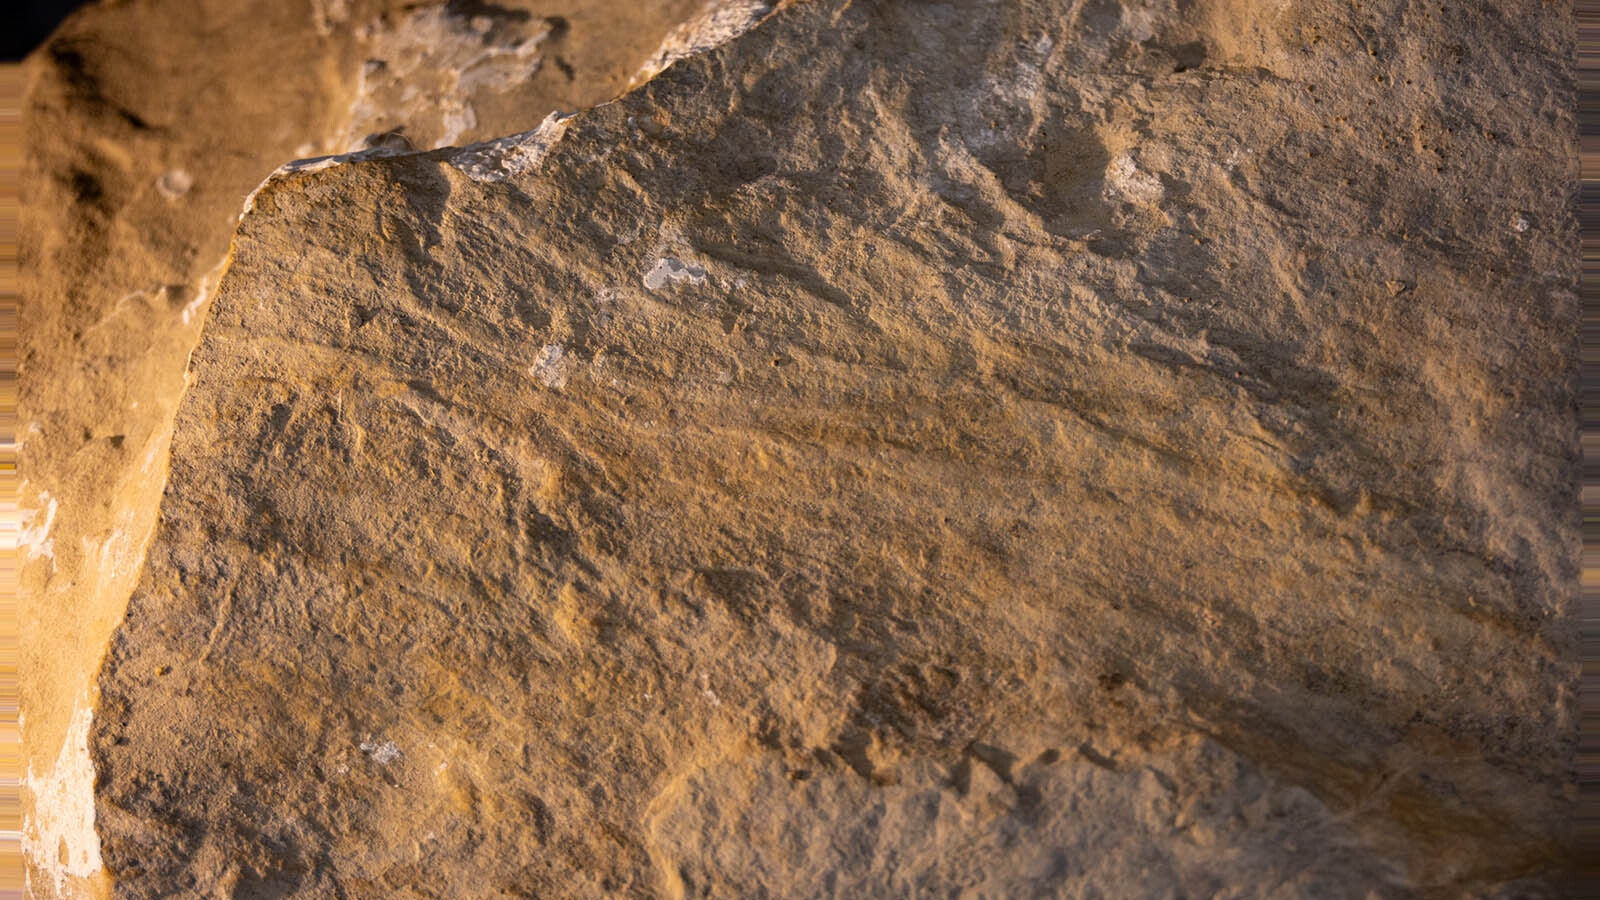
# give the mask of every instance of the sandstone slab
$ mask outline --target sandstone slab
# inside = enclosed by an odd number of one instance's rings
[[[267,175],[291,159],[352,151],[393,152],[490,139],[522,130],[554,110],[583,108],[612,98],[665,50],[685,53],[686,25],[709,13],[695,0],[619,6],[609,3],[407,3],[352,0],[269,1],[132,0],[83,9],[28,61],[21,235],[22,503],[32,511],[23,529],[22,608],[26,789],[25,840],[34,864],[29,883],[40,897],[105,889],[93,827],[93,772],[85,741],[96,700],[92,679],[126,603],[157,516],[174,411],[183,389],[185,363],[201,327],[244,199]]]
[[[678,61],[623,97],[505,141],[287,171],[254,193],[192,355],[155,527],[85,723],[100,851],[120,896],[796,896],[925,895],[1524,896],[1558,892],[1576,865],[1577,290],[1570,19],[1549,4],[1062,3],[943,5],[821,0],[781,8],[744,36]]]

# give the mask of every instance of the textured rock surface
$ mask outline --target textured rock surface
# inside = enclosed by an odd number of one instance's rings
[[[138,0],[97,5],[74,18],[29,62],[22,232],[22,340],[23,502],[35,511],[24,529],[23,668],[34,675],[23,687],[29,803],[25,813],[35,892],[77,892],[101,869],[92,828],[92,772],[85,742],[94,704],[93,674],[124,608],[156,516],[172,422],[188,353],[193,347],[245,195],[288,159],[375,147],[384,152],[494,138],[535,125],[547,112],[602,103],[626,87],[640,68],[674,43],[675,28],[705,13],[695,0],[620,5],[606,2],[416,4],[373,0],[294,2]]]
[[[1098,3],[926,5],[821,1],[781,9],[744,37],[672,66],[637,91],[518,140],[283,173],[255,194],[191,364],[157,528],[105,667],[89,734],[102,855],[123,896],[945,895],[1522,896],[1557,891],[1574,858],[1577,533],[1575,141],[1569,13],[1549,4]]]

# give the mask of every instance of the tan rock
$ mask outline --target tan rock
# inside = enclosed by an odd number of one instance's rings
[[[289,169],[261,186],[239,227],[176,414],[165,495],[86,727],[100,852],[121,896],[1124,896],[1524,896],[1558,892],[1576,866],[1577,246],[1570,20],[1546,5],[1144,3],[926,4],[824,0],[782,8],[745,36],[675,64],[621,99],[489,145]]]
[[[173,412],[183,387],[184,365],[205,316],[244,197],[277,167],[294,158],[378,147],[382,152],[494,138],[525,128],[552,110],[590,107],[619,93],[678,25],[701,12],[692,0],[621,6],[602,2],[421,4],[335,0],[212,3],[193,0],[142,0],[98,5],[73,17],[28,64],[22,228],[22,502],[31,512],[24,529],[23,643],[27,842],[37,897],[103,890],[92,809],[92,770],[84,741],[96,698],[91,684],[114,626],[120,621],[152,528],[164,480]]]

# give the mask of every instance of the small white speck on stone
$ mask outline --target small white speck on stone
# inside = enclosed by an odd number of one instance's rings
[[[26,513],[18,532],[18,542],[23,552],[24,558],[29,560],[41,557],[53,557],[53,542],[51,534],[58,507],[57,501],[46,492],[41,491],[36,502],[40,505]]]
[[[650,291],[656,291],[670,283],[681,283],[686,282],[696,284],[704,282],[706,277],[706,270],[702,267],[670,257],[664,257],[657,260],[653,267],[643,276],[643,283]]]
[[[192,176],[182,169],[173,169],[160,176],[156,182],[156,190],[169,200],[176,200],[188,193],[192,189],[194,182]]]
[[[558,343],[551,343],[543,346],[528,372],[548,388],[558,390],[564,386],[570,374],[571,363],[564,346]]]
[[[1511,218],[1511,226],[1514,231],[1518,233],[1525,233],[1531,228],[1531,222],[1527,217],[1518,213]]]
[[[391,740],[380,743],[369,741],[364,741],[359,744],[359,749],[380,765],[387,765],[401,758],[403,754]]]
[[[1124,154],[1115,158],[1107,168],[1105,179],[1106,192],[1117,198],[1129,200],[1135,203],[1152,205],[1161,201],[1165,192],[1158,177],[1150,173],[1141,171],[1129,155]]]

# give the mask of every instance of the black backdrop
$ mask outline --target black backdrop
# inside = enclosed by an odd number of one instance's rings
[[[0,59],[11,61],[20,59],[40,43],[71,10],[85,4],[85,0],[12,0],[0,4],[9,8],[3,18],[11,20],[9,27],[0,27]]]

